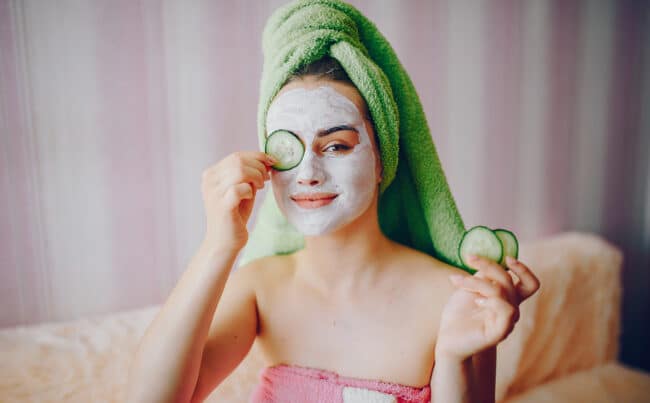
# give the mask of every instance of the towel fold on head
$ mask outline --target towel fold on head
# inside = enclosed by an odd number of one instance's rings
[[[426,253],[452,265],[464,268],[458,257],[458,246],[465,229],[441,166],[420,100],[410,79],[391,46],[374,24],[353,7],[341,1],[325,0],[300,0],[280,8],[269,19],[263,33],[264,64],[261,81],[258,114],[258,130],[260,145],[263,149],[266,135],[265,120],[270,103],[290,76],[299,69],[325,56],[330,56],[340,63],[367,103],[378,139],[383,169],[378,209],[380,228],[390,239]],[[240,260],[240,265],[267,255],[291,253],[304,247],[304,237],[284,218],[270,191],[258,213],[256,225]]]

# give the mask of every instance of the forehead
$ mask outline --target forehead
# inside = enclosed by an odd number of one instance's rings
[[[282,97],[282,95],[292,90],[297,89],[313,90],[322,87],[329,87],[348,100],[354,105],[359,113],[363,113],[366,109],[365,101],[358,91],[354,86],[344,83],[327,79],[323,79],[311,76],[307,76],[300,79],[292,81],[285,85],[277,94],[271,104],[271,107],[275,101]]]

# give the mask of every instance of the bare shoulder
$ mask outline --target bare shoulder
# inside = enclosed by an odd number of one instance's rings
[[[448,279],[451,274],[470,275],[465,271],[452,265],[446,263],[427,254],[406,246],[397,244],[396,249],[396,265],[398,270],[405,280],[409,282],[409,287],[416,292],[420,292],[426,297],[435,299],[439,303],[447,300],[455,288]]]
[[[260,258],[252,261],[234,270],[231,276],[233,282],[246,286],[258,293],[276,285],[284,283],[282,281],[292,274],[294,265],[291,255],[275,255]]]

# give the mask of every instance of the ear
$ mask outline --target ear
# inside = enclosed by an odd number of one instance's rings
[[[380,159],[378,159],[378,163],[376,165],[375,171],[377,180],[376,183],[378,184],[382,182],[383,178],[383,164],[382,164]]]

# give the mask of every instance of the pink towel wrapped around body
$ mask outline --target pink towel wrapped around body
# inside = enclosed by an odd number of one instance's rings
[[[260,381],[251,396],[250,403],[355,403],[359,402],[376,403],[429,403],[431,398],[431,391],[429,386],[420,388],[378,381],[344,377],[330,371],[283,364],[265,368],[260,373]]]

